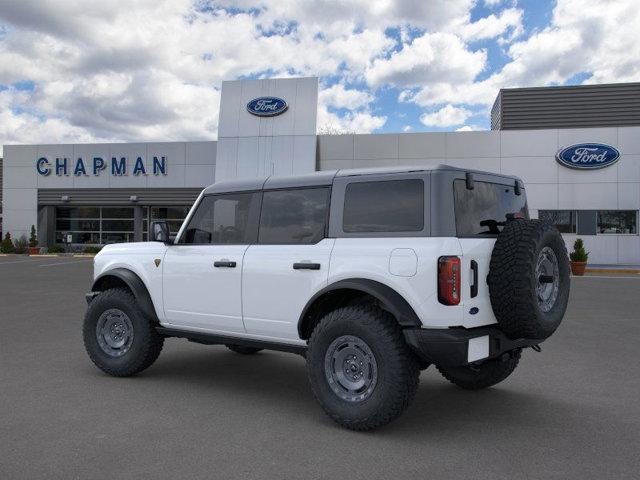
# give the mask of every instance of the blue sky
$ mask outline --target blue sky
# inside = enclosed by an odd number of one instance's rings
[[[377,2],[364,0],[137,0],[126,3],[107,1],[62,0],[47,2],[25,0],[0,4],[0,140],[1,144],[63,142],[188,140],[216,139],[221,81],[230,79],[317,75],[320,79],[318,131],[369,133],[373,132],[481,130],[489,128],[489,110],[500,88],[528,86],[640,81],[639,10],[634,0],[388,0]]]

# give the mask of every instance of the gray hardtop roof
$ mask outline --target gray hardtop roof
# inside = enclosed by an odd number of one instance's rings
[[[336,177],[344,177],[374,175],[384,175],[398,173],[421,172],[431,172],[429,171],[472,173],[509,179],[513,181],[520,180],[518,177],[479,170],[466,169],[447,165],[439,164],[440,165],[420,166],[366,168],[333,170],[321,171],[308,174],[292,176],[274,176],[253,178],[238,180],[221,181],[205,188],[204,195],[219,193],[262,190],[266,189],[293,188],[319,186],[331,186]]]

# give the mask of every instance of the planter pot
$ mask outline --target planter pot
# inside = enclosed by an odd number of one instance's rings
[[[29,247],[28,250],[28,254],[31,255],[36,255],[40,254],[40,247]]]
[[[572,261],[570,262],[572,274],[575,276],[583,276],[586,268],[587,262],[582,262]]]

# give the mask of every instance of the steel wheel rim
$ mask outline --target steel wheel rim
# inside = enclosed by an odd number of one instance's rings
[[[376,359],[370,347],[361,339],[355,336],[346,335],[339,337],[332,342],[325,354],[325,374],[329,386],[338,397],[349,402],[361,402],[370,397],[377,383],[378,371]]]
[[[559,264],[555,252],[549,247],[544,247],[540,252],[536,265],[536,290],[538,305],[543,312],[549,312],[555,304],[559,290]]]
[[[96,337],[99,345],[103,352],[112,357],[120,357],[128,352],[132,344],[134,336],[134,332],[132,323],[129,317],[122,310],[113,308],[103,312],[99,318],[96,327]]]

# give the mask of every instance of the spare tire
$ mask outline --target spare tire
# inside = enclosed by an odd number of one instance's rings
[[[489,274],[487,279],[492,307],[497,320],[505,334],[511,338],[546,339],[555,331],[561,322],[567,307],[570,289],[569,264],[567,252],[563,239],[558,230],[548,223],[537,220],[514,219],[507,222],[497,239],[491,257]]]

